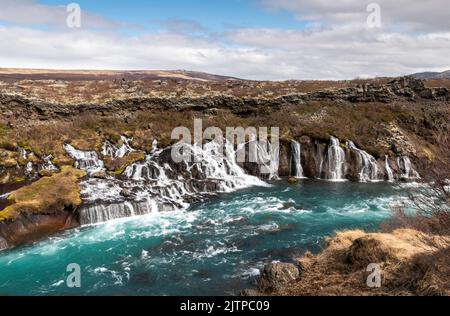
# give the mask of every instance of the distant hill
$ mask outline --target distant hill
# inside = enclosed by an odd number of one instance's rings
[[[450,70],[446,70],[448,71],[440,72],[425,72],[413,74],[412,76],[418,79],[450,79]]]
[[[169,71],[160,71],[156,70],[148,71],[121,71],[99,70],[58,70],[36,69],[1,68],[0,68],[0,81],[7,81],[30,80],[53,80],[76,81],[105,80],[141,80],[176,79],[192,80],[205,81],[217,81],[236,80],[236,78],[192,71],[179,70]]]

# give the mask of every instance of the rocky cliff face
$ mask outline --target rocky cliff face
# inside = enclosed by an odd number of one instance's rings
[[[212,113],[218,109],[227,109],[238,115],[247,116],[269,113],[286,105],[301,104],[312,101],[345,101],[353,103],[382,102],[386,103],[405,100],[413,102],[422,100],[450,102],[450,91],[445,88],[426,88],[423,81],[409,77],[391,80],[386,84],[368,83],[347,88],[337,89],[330,89],[322,91],[309,93],[296,93],[274,98],[246,98],[225,94],[219,94],[208,96],[192,97],[165,97],[149,97],[129,98],[125,97],[102,104],[91,103],[69,104],[62,103],[56,104],[39,99],[30,99],[21,95],[11,94],[4,91],[0,94],[0,111],[4,120],[13,122],[38,121],[48,121],[54,119],[62,119],[77,115],[88,113],[102,115],[114,114],[119,117],[127,116],[127,113],[146,110],[189,111],[194,111]]]
[[[270,159],[278,165],[276,176],[283,177],[289,177],[306,178],[336,181],[374,182],[379,181],[400,181],[418,179],[420,178],[419,174],[415,169],[409,157],[407,156],[380,157],[378,159],[356,146],[352,141],[342,142],[333,136],[328,142],[318,140],[314,140],[307,136],[304,136],[297,140],[285,141],[281,142],[278,155],[273,155]],[[240,165],[250,174],[263,178],[269,177],[266,173],[261,173],[261,167],[265,164],[261,163],[244,163]]]

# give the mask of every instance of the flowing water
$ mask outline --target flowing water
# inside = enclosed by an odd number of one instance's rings
[[[302,163],[301,152],[301,145],[300,143],[296,141],[292,141],[291,144],[292,151],[291,166],[291,175],[295,176],[297,178],[304,178]]]
[[[325,174],[323,179],[335,181],[342,181],[346,179],[344,179],[345,173],[345,152],[341,146],[339,139],[335,138],[336,137],[331,137],[325,162],[324,161],[325,167]]]
[[[265,264],[274,260],[287,261],[305,251],[319,252],[324,243],[324,238],[337,230],[359,228],[374,230],[389,217],[391,204],[400,202],[404,199],[402,185],[386,183],[361,183],[302,180],[297,186],[288,186],[278,182],[269,187],[252,187],[220,195],[185,210],[150,214],[138,217],[116,220],[101,224],[74,229],[40,242],[0,253],[0,295],[213,295],[237,294],[241,290],[252,286],[259,269]],[[81,266],[81,288],[69,289],[64,282],[69,274],[65,269],[72,262]]]

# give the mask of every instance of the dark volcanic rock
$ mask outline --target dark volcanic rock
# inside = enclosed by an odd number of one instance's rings
[[[242,291],[241,290],[240,296],[245,297],[255,297],[262,296],[262,293],[256,290],[252,289],[246,289]]]
[[[280,141],[279,162],[278,175],[281,176],[289,176],[291,172],[291,155],[292,157],[291,143],[290,141],[282,140]]]
[[[259,277],[257,287],[259,291],[264,292],[271,292],[275,291],[292,282],[298,279],[300,275],[300,271],[294,264],[282,263],[272,263],[265,266],[261,272],[261,276]]]

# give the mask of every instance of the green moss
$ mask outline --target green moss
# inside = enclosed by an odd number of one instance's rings
[[[13,192],[7,199],[11,204],[2,211],[0,211],[0,221],[10,220],[14,219],[24,212],[34,214],[63,211],[66,207],[77,208],[82,202],[80,195],[79,180],[87,174],[83,171],[77,170],[71,167],[63,167],[60,172],[49,177],[45,177],[30,185]]]

